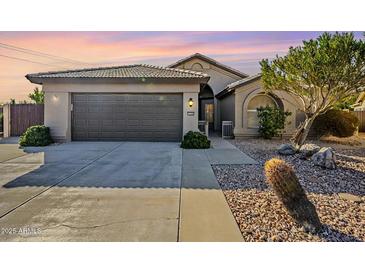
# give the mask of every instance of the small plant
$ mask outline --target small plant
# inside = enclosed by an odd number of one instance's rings
[[[321,228],[321,224],[314,205],[309,201],[292,167],[288,165],[285,161],[275,158],[273,158],[265,163],[265,174],[267,182],[273,189],[275,193],[284,206],[291,217],[299,224],[303,226],[305,230],[314,233],[319,232]]]
[[[337,102],[337,103],[334,107],[334,109],[342,110],[347,109],[349,110],[353,110],[353,106],[356,102],[357,98],[359,97],[358,94],[356,94],[349,97],[344,99],[344,100]]]
[[[53,141],[50,135],[50,128],[42,125],[36,125],[28,128],[21,136],[19,141],[19,145],[24,147],[29,146],[46,146],[52,143],[53,143]]]
[[[199,132],[188,131],[190,132],[186,133],[181,144],[181,148],[190,149],[205,149],[210,148],[210,140],[203,134]]]
[[[289,112],[284,111],[278,108],[268,106],[264,107],[261,107],[257,109],[257,113],[259,120],[259,135],[266,139],[271,139],[271,138],[279,135],[280,130],[284,129],[285,125],[285,121],[287,117],[291,115],[291,113]]]
[[[326,135],[332,135],[338,137],[348,137],[353,136],[356,132],[358,128],[359,124],[359,119],[355,116],[349,112],[344,111],[340,110],[333,110],[328,111],[325,113],[317,117],[314,121],[312,128],[311,134],[315,136],[320,137]]]
[[[38,89],[38,87],[34,88],[33,92],[28,94],[28,97],[37,104],[43,104],[44,102],[44,93],[43,91]]]

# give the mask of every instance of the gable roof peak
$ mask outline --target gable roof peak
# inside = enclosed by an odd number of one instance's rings
[[[245,78],[249,76],[249,75],[242,72],[238,70],[224,64],[212,58],[207,56],[200,53],[195,53],[179,60],[176,62],[168,66],[168,67],[173,68],[178,66],[194,58],[198,58],[204,61],[220,68],[238,76],[242,78]]]

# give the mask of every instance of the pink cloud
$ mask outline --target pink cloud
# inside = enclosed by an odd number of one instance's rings
[[[272,58],[275,54],[282,54],[286,52],[289,46],[298,44],[301,40],[296,38],[291,38],[290,33],[260,33],[222,32],[84,32],[0,32],[0,42],[67,58],[74,59],[88,64],[73,64],[30,55],[6,49],[0,47],[0,54],[50,64],[46,66],[0,57],[0,101],[7,101],[10,97],[23,100],[29,92],[33,89],[34,85],[30,83],[24,77],[27,73],[62,69],[62,67],[75,68],[91,66],[112,65],[149,62],[155,64],[166,65],[185,56],[198,52],[202,53],[252,74],[258,70],[258,65],[254,61],[266,57]]]

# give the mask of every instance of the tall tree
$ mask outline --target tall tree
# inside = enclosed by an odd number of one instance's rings
[[[303,41],[303,45],[296,47],[290,47],[287,55],[282,57],[277,56],[272,62],[265,59],[260,62],[264,87],[267,90],[282,90],[299,97],[303,103],[302,110],[306,114],[306,119],[298,128],[292,139],[293,143],[298,148],[304,144],[311,126],[316,117],[335,107],[339,103],[343,102],[361,90],[365,89],[365,39],[355,39],[353,33],[324,33],[317,38],[307,41]]]
[[[43,91],[38,89],[38,87],[34,88],[33,92],[28,95],[29,98],[37,104],[43,104],[44,102],[44,93]]]

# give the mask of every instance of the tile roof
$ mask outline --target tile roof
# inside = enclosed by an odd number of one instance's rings
[[[39,73],[29,74],[25,75],[31,82],[43,79],[70,78],[113,78],[136,79],[144,78],[157,79],[197,79],[208,80],[210,76],[204,73],[188,70],[160,67],[151,65],[139,64],[137,65],[129,65],[108,67],[90,68],[72,70],[43,72]]]
[[[259,73],[248,77],[234,82],[228,85],[227,86],[228,89],[233,89],[241,86],[248,83],[261,77],[261,73]]]
[[[228,66],[213,59],[205,55],[198,53],[196,53],[194,54],[179,60],[176,62],[168,66],[168,67],[173,68],[185,62],[194,58],[198,58],[216,66],[228,71],[238,76],[243,78],[248,77],[248,75],[240,71]]]
[[[235,89],[245,85],[260,78],[261,77],[261,73],[259,73],[248,77],[234,82],[228,85],[227,86],[227,87],[216,95],[217,98],[221,98],[229,94],[233,93]]]

